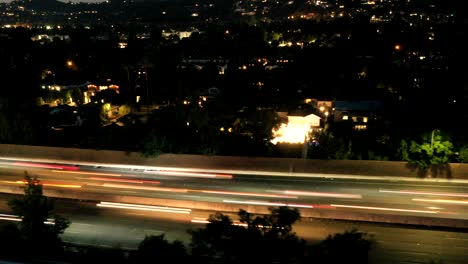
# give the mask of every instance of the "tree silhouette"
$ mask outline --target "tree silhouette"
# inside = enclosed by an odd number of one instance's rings
[[[186,250],[184,245],[179,241],[175,241],[171,243],[166,240],[164,234],[156,236],[146,236],[144,240],[139,244],[138,249],[136,253],[136,263],[150,263],[154,262],[159,263],[185,263],[188,259],[188,254]]]
[[[23,197],[14,199],[9,201],[9,205],[12,209],[14,213],[22,219],[18,226],[21,236],[23,248],[27,250],[30,255],[43,256],[52,256],[62,250],[62,242],[59,236],[69,226],[70,221],[57,215],[53,215],[53,219],[49,218],[53,212],[54,206],[54,201],[43,195],[42,185],[36,177],[31,177],[25,171],[25,181],[26,185]]]
[[[235,223],[227,216],[220,213],[210,216],[209,222],[204,229],[191,230],[192,240],[191,244],[193,260],[205,263],[300,263],[304,258],[305,254],[305,242],[297,237],[292,231],[292,225],[298,220],[300,216],[297,210],[284,207],[278,208],[270,208],[271,214],[264,216],[254,216],[244,210],[240,210],[238,214],[241,223]]]
[[[361,233],[354,229],[346,232],[332,235],[330,235],[315,248],[318,249],[313,256],[317,262],[313,263],[329,263],[333,264],[344,263],[358,263],[363,264],[368,263],[368,252],[370,251],[373,241],[367,238],[365,233]]]

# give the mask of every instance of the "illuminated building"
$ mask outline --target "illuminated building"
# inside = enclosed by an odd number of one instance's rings
[[[289,113],[279,112],[278,114],[280,117],[286,115],[287,119],[287,123],[282,123],[278,129],[273,131],[274,138],[270,141],[274,144],[281,143],[299,144],[307,142],[311,140],[311,136],[312,132],[321,130],[320,123],[321,117],[314,114],[310,111],[306,111],[299,109],[298,111],[290,112]]]

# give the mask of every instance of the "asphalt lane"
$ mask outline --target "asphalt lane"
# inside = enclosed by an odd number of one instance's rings
[[[109,247],[136,248],[139,242],[147,235],[155,235],[164,234],[170,240],[176,239],[188,244],[191,238],[186,230],[205,226],[204,224],[193,220],[206,220],[213,211],[193,211],[188,214],[134,210],[117,208],[102,208],[91,202],[80,202],[60,199],[56,201],[56,212],[68,218],[73,222],[62,236],[65,241],[80,244]],[[370,254],[370,263],[380,264],[429,263],[433,261],[437,263],[441,262],[445,264],[459,264],[466,263],[468,248],[468,233],[459,231],[439,230],[384,224],[318,219],[305,219],[294,226],[294,231],[311,244],[317,243],[331,234],[342,232],[355,228],[360,231],[366,233],[375,240],[375,245]],[[6,201],[12,196],[1,194],[0,199],[0,213],[7,214],[11,213]],[[228,214],[235,220],[237,219],[234,215]]]
[[[73,191],[101,193],[180,200],[203,201],[221,203],[237,204],[241,208],[251,204],[270,205],[287,205],[304,209],[313,208],[327,209],[342,212],[358,212],[400,215],[425,216],[468,220],[468,183],[464,182],[418,180],[408,181],[337,178],[284,177],[249,175],[233,175],[206,173],[194,173],[167,171],[149,171],[130,169],[84,166],[76,167],[72,164],[50,166],[46,167],[22,162],[2,161],[0,165],[0,185],[11,186],[20,184],[25,171],[40,178],[45,188],[58,189],[68,188]]]

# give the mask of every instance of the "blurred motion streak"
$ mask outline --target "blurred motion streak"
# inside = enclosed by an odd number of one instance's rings
[[[373,207],[361,206],[345,205],[331,204],[331,206],[336,207],[348,208],[359,209],[378,210],[389,211],[408,212],[421,213],[423,213],[436,214],[440,212],[436,211],[419,210],[405,209],[391,208]]]
[[[145,183],[160,184],[160,183],[161,182],[157,181],[139,180],[125,179],[103,178],[105,177],[92,177],[88,178],[91,180],[102,181],[120,182],[130,183],[134,183],[141,184]]]
[[[35,163],[19,162],[14,162],[13,165],[18,166],[30,167],[41,168],[55,169],[64,170],[76,171],[80,168],[73,166],[56,165],[50,164]]]
[[[96,206],[101,207],[117,208],[124,209],[140,210],[149,211],[166,212],[184,214],[190,214],[192,209],[178,208],[165,207],[153,206],[146,205],[130,204],[120,203],[106,202],[101,202]]]
[[[123,176],[121,174],[107,173],[94,172],[76,171],[68,171],[52,170],[52,172],[61,173],[79,174],[95,175],[108,176],[112,176],[119,177]],[[131,175],[125,175],[128,176],[133,176]]]
[[[172,171],[165,170],[144,170],[145,173],[161,175],[179,176],[188,177],[192,177],[211,178],[215,178],[232,179],[232,175],[222,174],[199,173],[193,172]]]
[[[154,187],[142,186],[135,186],[123,184],[111,184],[106,183],[102,185],[105,187],[118,188],[130,189],[145,190],[159,191],[170,192],[182,192],[184,193],[189,191],[186,189],[165,188]]]
[[[279,206],[297,207],[306,208],[313,208],[313,206],[311,205],[290,204],[282,203],[276,203],[260,201],[245,201],[227,200],[223,200],[224,203],[247,204],[256,205]]]
[[[22,218],[20,216],[14,215],[4,214],[0,214],[0,220],[14,221],[18,222],[22,221]],[[46,224],[52,225],[55,224],[54,219],[50,219],[50,218],[43,222]]]
[[[299,197],[295,196],[282,195],[266,194],[254,193],[236,192],[217,191],[204,190],[200,191],[204,193],[219,194],[233,195],[246,196],[253,196],[266,197],[283,198],[292,199],[296,199]]]
[[[423,195],[443,196],[449,196],[464,197],[468,197],[468,194],[462,193],[451,193],[433,192],[416,191],[402,190],[397,191],[389,190],[379,190],[379,192],[390,193],[412,194]]]
[[[362,195],[358,194],[350,194],[332,193],[312,192],[296,191],[292,191],[288,190],[283,192],[286,194],[296,195],[303,196],[308,196],[327,197],[347,198],[356,199],[362,199]]]
[[[43,186],[59,187],[66,188],[82,188],[82,185],[65,184],[59,183],[55,183],[41,182],[40,184]],[[25,180],[21,181],[14,181],[16,182],[8,181],[2,181],[7,183],[22,184],[27,184],[27,181],[23,181]]]
[[[428,202],[441,203],[459,204],[467,204],[468,206],[468,201],[464,200],[454,200],[436,199],[424,199],[414,198],[411,200],[416,201]]]

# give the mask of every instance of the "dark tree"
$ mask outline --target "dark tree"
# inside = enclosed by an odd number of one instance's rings
[[[285,207],[281,207],[276,209],[271,208],[271,214],[264,216],[254,216],[243,210],[239,212],[240,223],[235,223],[227,216],[220,213],[210,216],[209,222],[204,229],[192,230],[192,253],[195,261],[207,263],[300,263],[304,260],[305,252],[305,242],[297,237],[292,231],[292,225],[298,220],[300,216],[298,211]]]
[[[187,263],[188,259],[188,254],[184,245],[179,241],[173,241],[172,243],[166,240],[164,234],[156,236],[146,236],[144,240],[139,244],[138,249],[136,253],[136,262],[139,263]]]
[[[18,225],[21,236],[21,241],[23,245],[23,251],[28,252],[30,256],[53,256],[62,251],[62,242],[59,236],[69,226],[70,221],[57,215],[53,215],[54,205],[54,201],[43,195],[42,185],[36,177],[32,177],[25,173],[25,180],[26,184],[24,196],[11,200],[9,204],[15,214],[21,217],[22,221]],[[52,216],[54,218],[48,218]]]
[[[368,252],[370,251],[373,241],[367,237],[367,235],[356,230],[352,230],[337,234],[328,236],[327,239],[320,243],[317,247],[317,251],[312,254],[313,258],[317,261],[313,263],[329,263],[333,264],[344,263],[358,263],[363,264],[368,263]]]

